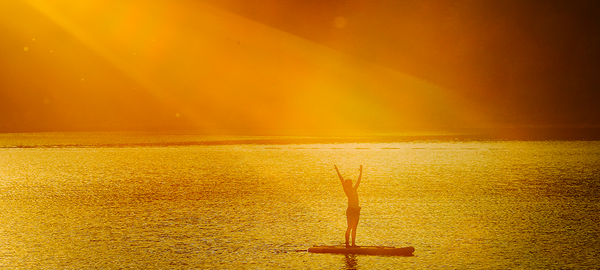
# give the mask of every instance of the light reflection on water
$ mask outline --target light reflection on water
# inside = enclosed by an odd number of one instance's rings
[[[384,268],[593,268],[600,264],[600,179],[600,142],[522,142],[430,142],[284,145],[234,145],[109,148],[0,148],[0,238],[0,268],[260,268],[369,269]],[[336,162],[345,176],[356,178],[360,163],[366,167],[359,191],[362,207],[357,244],[365,245],[415,246],[415,257],[393,257],[299,253],[315,244],[342,244],[346,224],[344,212],[346,200],[332,166]]]

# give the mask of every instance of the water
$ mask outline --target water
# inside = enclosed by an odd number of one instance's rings
[[[109,269],[132,268],[187,269],[397,269],[405,268],[496,269],[597,269],[600,259],[600,141],[439,141],[281,144],[246,143],[266,138],[246,137],[227,138],[186,135],[56,134],[1,134],[0,142],[0,267],[14,269]],[[346,224],[345,215],[346,199],[333,166],[335,162],[343,174],[356,180],[359,165],[365,165],[359,193],[362,208],[357,245],[415,246],[414,257],[314,254],[302,251],[313,245],[342,243]]]

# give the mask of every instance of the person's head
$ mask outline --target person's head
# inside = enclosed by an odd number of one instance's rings
[[[348,187],[352,187],[353,185],[353,184],[352,180],[348,179],[347,178],[344,182],[344,185]]]

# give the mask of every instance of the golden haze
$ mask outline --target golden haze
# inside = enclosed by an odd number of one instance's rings
[[[359,59],[204,3],[192,1],[42,1],[28,0],[26,5],[13,4],[23,12],[23,16],[3,16],[2,23],[25,39],[21,48],[14,48],[15,61],[26,61],[22,70],[15,71],[13,79],[29,88],[39,89],[35,97],[24,98],[13,92],[12,108],[28,107],[29,115],[22,116],[26,124],[40,118],[47,129],[77,128],[126,129],[194,129],[208,132],[225,129],[339,129],[368,130],[385,128],[406,129],[439,127],[487,126],[487,121],[468,102],[452,92],[423,80]],[[352,27],[352,22],[342,18],[333,18],[330,27],[341,29]]]

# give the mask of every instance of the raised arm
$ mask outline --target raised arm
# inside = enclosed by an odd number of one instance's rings
[[[362,175],[362,171],[363,167],[364,166],[360,165],[360,170],[358,178],[356,183],[354,187],[354,189],[357,189],[360,183]]]
[[[334,163],[334,166],[339,177],[343,187],[344,184],[344,180],[338,169],[336,165]]]

